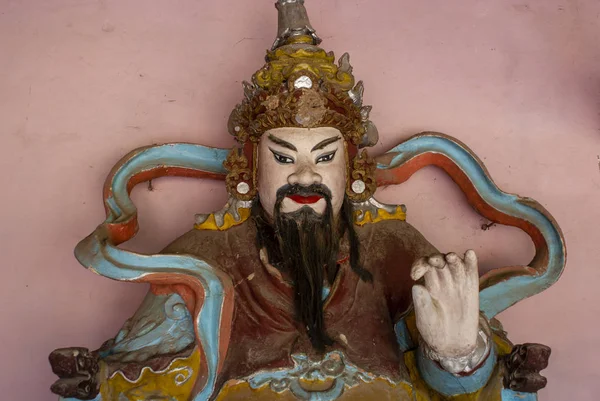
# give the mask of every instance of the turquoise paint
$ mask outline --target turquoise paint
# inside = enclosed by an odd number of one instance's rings
[[[322,300],[325,301],[329,296],[331,291],[331,287],[326,285],[324,285],[322,289]]]
[[[227,174],[222,164],[230,150],[206,147],[201,145],[182,143],[174,143],[143,148],[128,159],[119,167],[112,178],[113,196],[107,200],[111,211],[111,215],[107,222],[116,223],[124,221],[137,210],[127,191],[127,182],[136,174],[157,167],[165,166],[185,168],[219,174]]]
[[[487,317],[491,318],[521,300],[541,292],[553,284],[560,277],[566,261],[566,254],[563,240],[557,227],[548,216],[528,204],[528,199],[503,192],[494,184],[479,161],[462,145],[448,137],[432,134],[423,134],[412,138],[391,149],[388,153],[398,153],[393,158],[389,166],[378,165],[378,169],[395,169],[420,154],[429,153],[438,153],[447,156],[462,170],[473,184],[480,196],[490,205],[498,210],[516,218],[530,222],[539,229],[547,244],[549,250],[547,271],[532,277],[523,276],[510,278],[485,289],[480,292],[480,307]]]
[[[205,292],[204,302],[200,312],[194,323],[206,358],[208,374],[207,383],[193,401],[200,401],[207,400],[214,391],[216,382],[216,372],[219,361],[219,334],[221,323],[221,314],[224,298],[225,287],[210,265],[200,259],[185,255],[144,255],[122,250],[111,245],[107,241],[99,239],[97,232],[85,239],[76,247],[75,254],[80,263],[103,276],[120,281],[130,281],[139,280],[151,274],[160,273],[179,273],[188,275],[197,279],[201,282]]]
[[[195,342],[193,319],[180,295],[176,293],[168,295],[155,295],[149,292],[135,316],[135,325],[139,327],[137,331],[124,328],[116,335],[114,345],[109,349],[101,354],[102,359],[113,354],[134,352],[154,347],[156,351],[151,355],[156,355],[180,352]]]
[[[538,401],[537,393],[529,393],[517,392],[510,390],[506,389],[502,389],[501,396],[502,401]]]
[[[354,386],[360,382],[371,382],[376,376],[364,372],[347,361],[344,354],[338,350],[325,354],[322,361],[313,361],[304,354],[294,354],[290,356],[295,366],[269,371],[259,371],[246,380],[252,389],[258,389],[269,385],[274,392],[279,393],[289,390],[300,400],[321,401],[332,401],[338,399],[346,389]],[[328,390],[320,391],[308,391],[302,388],[299,382],[301,379],[320,380],[333,379],[333,385]],[[336,373],[328,373],[322,366],[329,361],[342,361],[344,368]]]
[[[442,369],[437,363],[430,360],[423,354],[421,347],[419,347],[416,354],[417,367],[424,381],[433,389],[442,394],[447,396],[472,393],[482,388],[488,381],[494,369],[496,362],[496,352],[493,347],[484,364],[471,374],[467,376],[456,376]]]
[[[398,167],[416,155],[431,152],[437,152],[445,155],[455,162],[466,174],[484,200],[497,209],[515,217],[531,222],[540,230],[550,249],[548,268],[546,272],[535,277],[516,277],[483,290],[480,297],[481,309],[490,318],[522,299],[542,291],[557,280],[564,266],[565,258],[564,244],[557,228],[547,216],[527,204],[514,195],[504,193],[495,186],[475,157],[459,144],[446,137],[429,134],[413,138],[389,151],[398,153],[389,166],[378,165],[380,169],[390,169]],[[136,281],[155,273],[178,273],[190,275],[201,281],[206,293],[204,305],[194,325],[207,359],[208,379],[206,384],[193,401],[207,400],[215,390],[216,372],[219,360],[218,350],[219,332],[225,285],[209,265],[200,259],[184,255],[143,255],[118,249],[108,242],[103,225],[76,246],[75,254],[80,263],[101,275],[120,281]],[[136,174],[159,166],[178,167],[220,174],[226,173],[222,165],[229,151],[225,149],[217,149],[191,144],[169,144],[142,149],[133,154],[119,166],[112,178],[112,196],[105,201],[110,212],[104,224],[128,221],[137,211],[127,192],[127,182]],[[447,388],[459,382],[458,394],[468,388],[482,387],[483,378],[496,360],[493,354],[482,368],[469,377],[458,378],[444,371],[435,371],[424,359],[420,362],[433,387]],[[396,332],[399,338],[407,328],[396,324]],[[62,401],[78,401],[73,399],[65,399]]]
[[[58,401],[84,401],[76,398],[64,398],[59,396]],[[91,400],[86,400],[89,401],[104,401],[99,393],[95,398]]]
[[[413,343],[407,326],[406,321],[403,317],[394,325],[394,329],[396,336],[397,341],[400,349],[403,353],[409,350],[416,348],[416,344]]]
[[[219,363],[219,334],[221,323],[221,316],[225,293],[225,285],[212,267],[202,260],[188,255],[144,255],[122,250],[109,243],[104,225],[100,225],[93,233],[78,244],[75,250],[75,256],[82,265],[105,277],[121,281],[136,281],[141,280],[152,274],[161,273],[177,273],[189,275],[200,281],[205,291],[204,302],[199,314],[193,322],[205,355],[208,374],[207,382],[193,401],[207,401],[215,390],[217,368]],[[136,213],[136,209],[127,192],[127,183],[135,174],[160,166],[179,167],[221,174],[225,173],[222,163],[229,151],[222,149],[214,149],[192,144],[172,144],[149,147],[135,152],[119,166],[112,178],[111,187],[114,195],[107,200],[109,215],[104,224],[124,222],[128,220]]]

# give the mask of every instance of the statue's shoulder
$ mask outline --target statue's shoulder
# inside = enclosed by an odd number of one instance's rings
[[[383,228],[382,226],[396,225],[393,222],[405,222],[406,218],[406,207],[403,205],[392,205],[381,203],[372,197],[363,202],[352,203],[354,224],[359,227],[370,226]],[[376,223],[389,222],[386,224],[376,224]]]
[[[231,245],[239,248],[239,244],[249,242],[248,238],[252,237],[252,231],[248,224],[249,220],[251,203],[232,200],[230,199],[221,210],[208,214],[196,215],[194,228],[175,240],[163,250],[163,253],[180,254],[188,254],[214,260],[220,256],[229,254]]]
[[[406,221],[406,207],[403,205],[392,205],[384,204],[372,198],[362,203],[353,203],[354,222],[356,231],[361,241],[367,241],[372,247],[372,249],[379,249],[388,248],[398,252],[405,251],[418,256],[423,256],[438,252],[418,230]]]
[[[252,201],[241,201],[231,197],[224,206],[223,208],[218,211],[207,214],[197,214],[194,229],[202,231],[225,231],[242,224],[250,218]]]

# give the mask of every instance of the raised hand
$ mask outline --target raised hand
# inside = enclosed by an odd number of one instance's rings
[[[430,349],[441,358],[462,358],[474,352],[477,346],[479,326],[479,280],[477,259],[474,251],[470,250],[465,253],[464,260],[454,253],[433,255],[419,259],[412,265],[411,276],[416,282],[423,277],[423,284],[415,284],[412,291],[418,331]]]

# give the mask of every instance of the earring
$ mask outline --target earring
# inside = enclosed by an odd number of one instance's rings
[[[226,177],[226,184],[228,192],[234,198],[244,201],[252,200],[256,194],[256,188],[251,170],[248,166],[248,160],[241,148],[235,148],[231,150],[223,164],[223,166],[227,169],[228,173]]]
[[[366,150],[364,150],[355,156],[352,162],[352,168],[349,172],[349,176],[347,183],[346,193],[350,200],[354,202],[363,202],[372,197],[375,192],[377,185],[374,176],[376,165],[374,159],[370,158]]]

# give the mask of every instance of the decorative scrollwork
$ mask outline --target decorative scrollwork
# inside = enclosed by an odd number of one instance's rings
[[[505,360],[506,371],[504,381],[504,386],[512,390],[521,392],[534,393],[545,387],[547,383],[547,379],[540,375],[540,371],[544,369],[548,366],[549,357],[551,353],[551,349],[545,345],[532,343],[525,343],[527,344],[516,345],[509,356]]]
[[[369,158],[367,151],[365,150],[356,155],[352,162],[352,166],[347,183],[346,193],[352,202],[363,202],[369,199],[375,192],[377,185],[375,178],[375,174],[376,164],[373,158]]]
[[[87,348],[77,347],[65,348],[57,349],[50,354],[49,359],[53,372],[60,377],[51,387],[52,392],[63,397],[69,398],[73,397],[83,400],[89,400],[94,399],[99,392],[100,387],[97,376],[99,368],[98,361],[98,354],[94,352],[90,352]]]
[[[225,161],[223,162],[223,166],[227,169],[228,173],[226,177],[226,184],[228,192],[233,196],[239,200],[248,201],[254,198],[256,194],[256,188],[253,177],[252,171],[249,167],[249,164],[247,159],[240,148],[234,148],[228,155]]]
[[[303,354],[290,355],[295,365],[291,368],[265,372],[259,372],[251,376],[248,380],[251,388],[256,389],[268,385],[273,392],[280,393],[289,391],[300,400],[334,400],[340,397],[345,389],[354,387],[361,383],[371,383],[377,376],[367,372],[357,367],[346,360],[344,354],[338,351],[334,351],[325,355],[322,361],[314,361]],[[320,388],[323,384],[328,384],[327,388]],[[385,379],[391,382],[389,378]]]
[[[324,126],[329,126],[339,129],[347,142],[356,146],[362,145],[367,131],[368,112],[371,108],[357,106],[348,94],[324,83],[318,88],[305,86],[291,90],[283,86],[271,90],[267,90],[257,87],[251,90],[246,83],[246,92],[251,94],[241,104],[237,105],[230,117],[229,124],[229,132],[235,136],[238,142],[243,143],[249,140],[256,144],[264,132],[271,129],[283,127],[295,127],[308,128]],[[310,74],[304,74],[297,77],[293,76],[294,82],[307,77],[306,82],[311,81]]]

